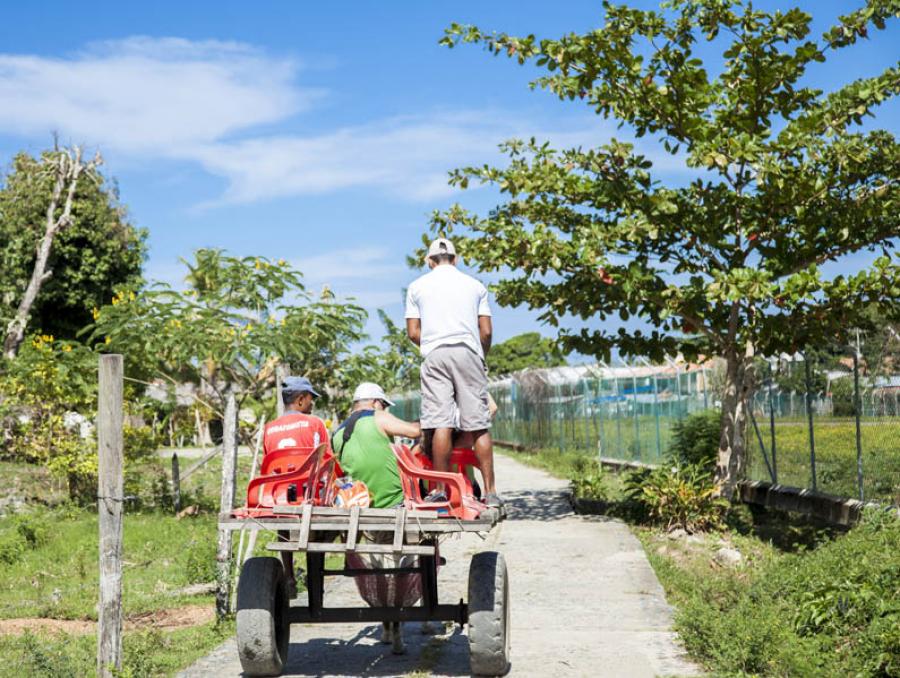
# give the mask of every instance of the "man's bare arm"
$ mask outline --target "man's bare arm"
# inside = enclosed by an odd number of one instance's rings
[[[418,318],[407,318],[406,320],[407,334],[411,341],[418,346],[420,345],[421,335],[421,320]]]
[[[485,356],[486,357],[491,347],[492,337],[492,320],[490,316],[479,316],[478,318],[479,332],[481,345]]]
[[[385,411],[376,411],[375,416],[377,426],[388,436],[403,436],[409,438],[415,438],[419,436],[421,432],[420,425],[416,422],[407,422]]]

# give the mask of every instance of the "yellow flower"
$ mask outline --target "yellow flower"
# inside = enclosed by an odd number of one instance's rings
[[[94,320],[96,321],[99,317],[100,313],[98,309],[96,307],[92,309],[92,315]]]
[[[278,263],[279,266],[284,266],[286,265],[286,261],[283,259],[279,259],[277,263]]]
[[[256,259],[255,262],[255,267],[256,269],[260,269],[261,267],[261,263],[259,259]]]
[[[129,298],[132,302],[133,301],[136,299],[136,296],[134,292],[133,291],[129,293]]]
[[[67,353],[72,351],[72,347],[68,345],[64,345],[62,348],[63,352],[67,352]]]
[[[105,344],[109,344],[111,343],[111,339],[108,335],[105,339]]]

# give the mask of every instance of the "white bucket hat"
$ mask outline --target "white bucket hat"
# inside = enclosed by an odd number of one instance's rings
[[[371,382],[361,382],[354,391],[353,398],[354,402],[365,400],[380,400],[385,402],[389,407],[395,405],[392,401],[388,399],[383,390],[379,385]]]

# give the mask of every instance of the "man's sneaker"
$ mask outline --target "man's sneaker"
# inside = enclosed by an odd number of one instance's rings
[[[505,502],[498,494],[494,493],[487,493],[484,498],[484,502],[488,507],[493,508],[501,509],[505,506]]]
[[[430,503],[435,503],[444,502],[448,501],[447,495],[443,491],[435,489],[430,492],[425,498],[424,496],[424,501]]]

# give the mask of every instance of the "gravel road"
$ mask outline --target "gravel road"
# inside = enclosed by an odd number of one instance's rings
[[[508,563],[511,589],[511,676],[614,676],[637,677],[699,675],[698,669],[685,659],[671,626],[671,609],[640,545],[627,526],[617,520],[573,515],[565,496],[567,483],[497,454],[497,484],[510,503],[508,519],[483,538],[473,535],[446,540],[440,549],[449,563],[440,570],[439,583],[442,603],[464,598],[470,554],[483,550],[502,550]],[[423,633],[421,624],[409,623],[404,626],[407,654],[393,655],[389,646],[379,643],[380,625],[294,625],[286,676],[469,676],[467,637],[461,629],[447,626],[434,636]],[[184,678],[241,676],[235,644],[232,639],[182,673]],[[345,578],[328,579],[325,599],[327,605],[359,605],[359,599],[353,582]]]

